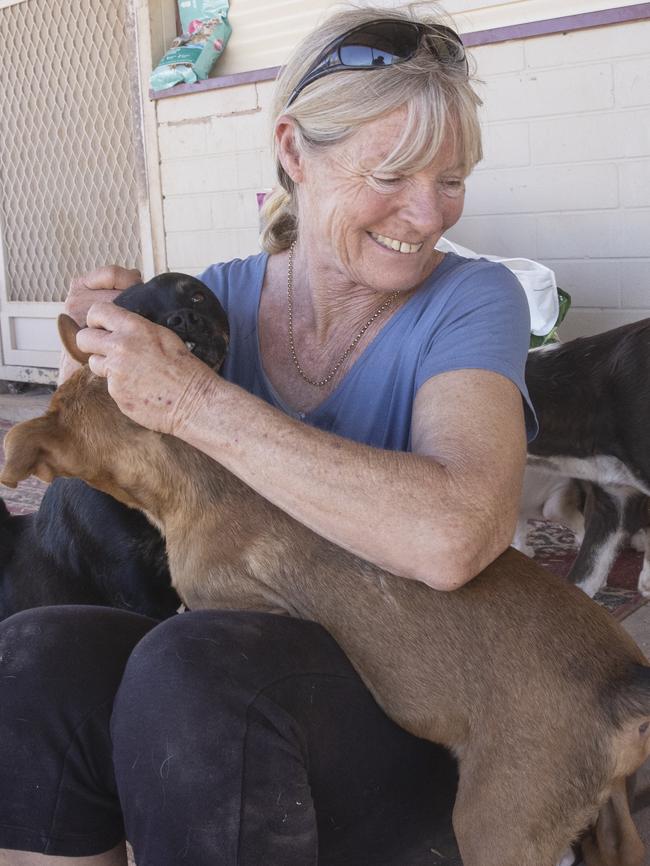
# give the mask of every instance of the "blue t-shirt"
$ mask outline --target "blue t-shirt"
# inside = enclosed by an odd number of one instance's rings
[[[293,413],[274,390],[262,366],[257,328],[259,303],[268,255],[264,253],[211,266],[198,277],[215,293],[229,316],[231,335],[230,347],[222,370],[224,377],[279,409],[311,425],[372,446],[397,451],[411,451],[411,418],[414,399],[419,387],[430,378],[445,371],[464,369],[483,369],[496,372],[513,381],[524,397],[528,438],[535,436],[537,424],[523,376],[530,335],[530,315],[525,295],[516,277],[504,266],[484,260],[471,260],[448,252],[428,280],[414,293],[364,349],[359,349],[356,360],[335,389],[314,409],[306,413]]]

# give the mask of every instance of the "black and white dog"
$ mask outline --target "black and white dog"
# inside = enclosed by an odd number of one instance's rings
[[[650,318],[591,336],[530,351],[526,367],[526,382],[539,420],[540,434],[529,446],[528,463],[518,529],[513,545],[525,551],[525,525],[527,518],[540,516],[565,524],[576,532],[581,549],[568,577],[591,596],[601,589],[617,556],[628,539],[648,525],[648,500],[650,485]],[[645,558],[639,581],[639,592],[650,597],[650,532],[645,532]]]
[[[0,620],[25,608],[45,605],[80,603],[119,607],[160,619],[172,616],[181,603],[171,584],[164,542],[159,532],[139,511],[129,508],[77,479],[55,479],[46,490],[38,512],[22,516],[12,516],[0,499]],[[157,276],[145,284],[137,284],[124,291],[114,303],[175,331],[193,353],[214,369],[218,369],[226,353],[228,328],[226,314],[213,293],[201,281],[189,276],[171,273]]]

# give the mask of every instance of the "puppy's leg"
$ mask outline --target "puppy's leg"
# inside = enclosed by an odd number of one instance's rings
[[[566,479],[565,484],[560,484],[553,490],[543,506],[542,515],[547,520],[558,523],[570,529],[574,534],[578,545],[582,543],[585,531],[584,506],[584,494],[580,483],[573,479]]]
[[[453,826],[464,866],[553,866],[559,862],[571,843],[575,828],[569,828],[566,816],[558,816],[555,803],[544,802],[545,794],[539,778],[525,780],[517,769],[504,763],[505,753],[496,754],[488,747],[478,760],[466,759],[461,760],[458,792],[453,815]],[[554,792],[553,800],[559,803],[559,792]]]
[[[642,569],[640,573],[638,585],[638,591],[646,597],[650,597],[650,499],[646,498],[642,505],[642,509],[640,517],[640,526],[644,528],[638,530],[636,536],[643,546],[635,549],[641,549],[644,554]]]
[[[592,483],[588,491],[585,508],[585,535],[577,557],[567,577],[592,597],[605,585],[610,571],[625,541],[627,534],[624,524],[624,512],[627,501],[632,492],[632,488],[622,488],[615,490],[607,490]]]
[[[617,782],[607,803],[601,809],[595,829],[582,841],[583,853],[586,866],[643,866],[645,854],[645,847],[631,817],[629,802],[633,781],[621,779]]]
[[[646,597],[650,597],[650,530],[646,530],[645,535],[645,545],[643,565],[639,576],[638,589],[639,593]]]

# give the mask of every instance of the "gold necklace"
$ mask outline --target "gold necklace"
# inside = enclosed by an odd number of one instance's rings
[[[289,251],[287,281],[288,313],[288,328],[290,353],[296,369],[303,380],[315,387],[322,387],[331,381],[343,363],[351,353],[374,320],[390,307],[399,295],[399,291],[393,291],[389,296],[376,310],[356,335],[348,347],[337,361],[332,369],[324,378],[317,380],[310,378],[303,370],[298,359],[295,347],[293,325],[293,258],[296,241],[291,244]]]

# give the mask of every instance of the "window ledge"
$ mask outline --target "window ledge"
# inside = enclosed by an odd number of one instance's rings
[[[185,84],[177,85],[162,91],[149,91],[150,98],[154,100],[213,90],[266,81],[272,81],[276,79],[282,67],[277,66],[211,78],[192,84]]]

